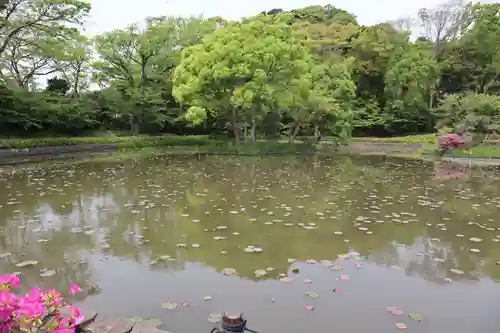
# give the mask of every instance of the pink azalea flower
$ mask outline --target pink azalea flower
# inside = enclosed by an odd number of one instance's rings
[[[77,293],[82,291],[82,289],[77,285],[73,283],[70,286],[68,293],[73,295]]]
[[[41,294],[40,298],[44,301],[47,306],[52,307],[57,307],[62,305],[63,303],[63,298],[62,298],[60,293],[56,290],[48,290],[48,291],[41,293]]]
[[[0,294],[0,309],[13,309],[17,307],[17,300],[16,296],[12,293],[8,291],[1,291]]]
[[[15,311],[16,315],[22,317],[24,316],[31,319],[36,318],[40,318],[44,316],[46,311],[45,312],[45,307],[43,303],[30,300],[29,297],[21,297],[19,300],[19,308]]]
[[[27,296],[26,297],[30,300],[34,302],[36,301],[40,301],[42,296],[42,292],[41,288],[31,288]]]
[[[0,285],[3,285],[9,288],[18,288],[20,284],[20,280],[18,276],[14,274],[11,274],[7,275],[0,275]]]
[[[75,306],[68,305],[66,307],[70,313],[71,314],[71,318],[75,326],[82,322],[84,317],[83,316],[78,308],[74,307]]]

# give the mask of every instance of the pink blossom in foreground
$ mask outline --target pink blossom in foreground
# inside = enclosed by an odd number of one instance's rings
[[[82,291],[82,289],[77,285],[73,283],[72,285],[71,283],[68,293],[73,295]]]
[[[48,333],[74,333],[76,326],[83,321],[83,317],[78,308],[65,303],[59,292],[55,290],[42,291],[40,288],[31,288],[27,294],[21,297],[10,291],[14,288],[18,288],[20,284],[18,275],[0,275],[0,333],[9,333],[13,330],[18,331],[34,331]],[[71,284],[69,291],[70,294],[75,294],[82,289],[75,284]],[[42,323],[42,319],[47,316],[52,316],[54,320],[48,325]],[[61,307],[66,307],[70,314],[69,316],[63,316],[60,311]],[[44,327],[37,327],[40,325]]]
[[[20,284],[20,280],[18,276],[14,274],[11,274],[7,275],[0,275],[0,285],[1,285],[5,288],[18,288]]]

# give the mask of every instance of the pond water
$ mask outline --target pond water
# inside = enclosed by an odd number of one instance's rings
[[[297,332],[379,333],[397,331],[396,323],[404,323],[410,332],[435,333],[495,332],[500,326],[500,218],[500,174],[498,169],[471,169],[440,164],[379,158],[201,157],[156,157],[129,160],[86,163],[21,170],[0,175],[0,268],[3,273],[21,271],[23,284],[64,289],[73,281],[86,290],[75,300],[82,308],[101,312],[109,316],[155,318],[162,322],[159,328],[178,333],[208,332],[213,326],[207,319],[213,313],[243,311],[249,322],[248,326],[262,333]],[[15,265],[28,260],[37,261],[35,265],[20,267]],[[394,307],[401,311],[388,312],[387,307]]]

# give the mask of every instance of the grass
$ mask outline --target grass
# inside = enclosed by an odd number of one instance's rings
[[[292,144],[285,141],[273,140],[259,140],[256,144],[245,142],[235,145],[230,140],[211,138],[207,136],[184,136],[167,135],[163,136],[126,136],[122,137],[118,136],[51,138],[36,138],[24,139],[18,138],[0,139],[0,148],[13,149],[39,148],[44,147],[70,146],[86,144],[116,144],[119,151],[140,148],[157,148],[164,152],[177,153],[229,154],[234,155],[287,154],[304,154],[316,152],[316,145],[309,140]],[[384,138],[363,137],[352,138],[353,142],[361,142],[419,144],[423,145],[415,155],[434,155],[435,141],[435,134],[424,134],[400,137]],[[469,155],[469,150],[458,149],[448,152],[445,156],[457,157],[500,158],[500,145],[494,145],[488,141],[489,145],[474,147]],[[329,148],[327,153],[331,153]]]
[[[116,148],[120,151],[139,149],[152,148],[174,153],[193,153],[216,154],[247,155],[272,154],[303,154],[316,152],[316,148],[314,144],[306,143],[300,143],[290,144],[287,142],[281,142],[277,140],[260,140],[254,144],[250,142],[243,142],[237,145],[230,140],[209,138],[208,136],[151,136],[121,137],[113,136],[111,137],[44,138],[31,139],[0,139],[0,148],[9,149],[26,149],[82,145],[87,144],[116,144]]]
[[[93,137],[45,138],[13,139],[0,139],[0,148],[15,149],[38,148],[46,147],[69,146],[88,144],[115,144],[120,148],[138,148],[162,146],[164,147],[173,146],[203,146],[212,144],[218,141],[209,139],[208,136],[130,136],[126,137],[111,136],[107,137]]]
[[[445,154],[445,156],[454,157],[461,157],[484,158],[500,158],[500,146],[478,146],[471,149],[469,154],[469,150],[463,149],[456,149],[452,150]]]
[[[413,135],[398,137],[388,137],[384,138],[370,137],[358,137],[352,138],[352,141],[359,142],[387,143],[395,143],[418,144],[431,144],[435,143],[436,138],[436,134],[423,134],[421,135]]]

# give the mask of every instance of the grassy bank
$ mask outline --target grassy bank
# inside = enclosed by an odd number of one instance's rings
[[[0,149],[24,149],[82,145],[89,144],[116,144],[118,150],[145,148],[157,148],[167,151],[178,153],[204,153],[240,155],[278,154],[300,154],[317,152],[316,145],[309,141],[290,144],[286,141],[268,140],[260,140],[256,144],[245,142],[235,145],[231,140],[215,139],[206,136],[167,136],[123,136],[60,138],[0,139]],[[422,144],[422,146],[415,155],[433,155],[435,147],[435,134],[426,134],[401,137],[381,138],[359,137],[351,139],[353,142],[362,143]],[[448,152],[445,156],[456,157],[500,158],[500,146],[497,141],[491,141],[486,144],[473,148],[469,154],[468,150],[458,149]],[[390,155],[398,155],[397,149],[393,152],[381,150],[380,152],[372,151],[367,153]],[[328,145],[321,145],[323,152],[333,152]]]
[[[419,154],[424,155],[431,155],[435,154],[435,146],[436,134],[424,134],[422,135],[416,135],[397,137],[384,138],[366,137],[361,137],[353,138],[352,141],[357,142],[380,143],[390,143],[413,144],[421,144],[422,148],[419,150]],[[473,148],[469,151],[468,149],[455,149],[446,153],[445,156],[450,157],[461,157],[484,158],[500,158],[500,141],[495,139],[496,140],[488,140],[484,142],[484,144]]]
[[[18,139],[0,139],[0,148],[7,149],[21,149],[43,148],[97,144],[115,144],[118,150],[125,150],[143,148],[155,148],[180,153],[180,152],[193,153],[214,153],[244,155],[271,154],[310,153],[317,151],[315,145],[307,143],[299,143],[291,144],[284,142],[273,140],[262,140],[254,144],[250,142],[245,142],[235,145],[233,141],[212,139],[207,136],[139,136],[135,137],[104,137],[58,138]]]
[[[13,149],[40,148],[45,147],[70,146],[90,144],[115,144],[120,148],[135,148],[181,146],[199,146],[212,145],[223,141],[212,140],[207,136],[127,136],[123,137],[113,136],[107,137],[81,137],[59,138],[38,138],[20,139],[16,138],[12,139],[0,139],[0,148]]]

